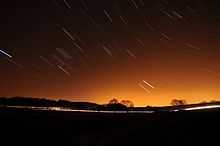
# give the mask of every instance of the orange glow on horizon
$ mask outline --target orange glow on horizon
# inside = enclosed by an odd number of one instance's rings
[[[143,98],[127,98],[124,96],[115,96],[103,98],[104,97],[98,98],[94,98],[96,99],[91,101],[101,104],[107,104],[110,99],[115,98],[119,100],[120,101],[125,99],[130,100],[135,104],[135,106],[139,107],[152,106],[169,106],[171,102],[172,99],[182,99],[186,100],[188,104],[191,104],[204,102],[208,102],[216,100],[216,101],[220,100],[219,98],[214,98],[203,95],[197,96],[193,96],[193,98],[188,96],[168,96],[170,95],[165,96],[161,95],[163,96],[157,96],[157,99],[156,99],[151,96],[150,96]],[[123,98],[124,97],[126,98]],[[175,98],[172,98],[173,97]],[[197,98],[194,98],[195,97]],[[153,100],[154,99],[156,100]]]

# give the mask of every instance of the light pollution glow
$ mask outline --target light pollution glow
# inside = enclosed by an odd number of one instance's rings
[[[217,6],[218,2],[212,1],[164,1],[160,0],[152,1],[141,1],[144,3],[131,3],[127,0],[115,1],[86,0],[84,4],[79,0],[65,1],[35,2],[25,1],[17,3],[6,3],[2,8],[2,19],[8,21],[2,21],[0,29],[1,34],[0,65],[1,73],[0,96],[17,96],[40,97],[58,99],[65,99],[75,101],[87,101],[101,103],[106,103],[113,98],[129,100],[133,101],[136,106],[160,106],[169,105],[172,99],[184,99],[189,103],[208,102],[212,100],[220,100],[220,58],[220,37],[219,20],[220,12]]]

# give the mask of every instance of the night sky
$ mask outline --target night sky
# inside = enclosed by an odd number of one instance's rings
[[[169,105],[171,100],[175,98],[180,99],[184,99],[189,103],[195,103],[214,100],[220,100],[220,2],[217,0],[50,0],[38,1],[23,0],[19,1],[2,1],[0,5],[0,73],[1,77],[0,92],[0,96],[4,96],[8,97],[15,96],[42,97],[56,99],[66,99],[74,101],[88,101],[100,103],[106,103],[113,98],[132,100],[136,106],[157,105]]]

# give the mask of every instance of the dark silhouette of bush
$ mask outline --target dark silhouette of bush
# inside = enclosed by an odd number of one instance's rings
[[[106,106],[108,110],[127,110],[127,106],[120,103],[119,102],[116,98],[114,98],[109,101],[109,102]]]
[[[132,101],[128,100],[123,100],[120,102],[123,106],[124,105],[127,107],[134,107],[134,103]]]
[[[182,106],[187,104],[186,100],[173,99],[171,102],[171,105],[174,106]]]
[[[110,100],[108,104],[118,104],[120,102],[115,98],[114,98]]]

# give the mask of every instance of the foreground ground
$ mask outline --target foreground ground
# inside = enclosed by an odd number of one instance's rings
[[[1,143],[6,143],[3,145],[10,145],[14,144],[19,145],[35,145],[42,146],[46,145],[77,146],[126,146],[170,146],[184,146],[215,145],[219,143],[218,136],[220,124],[220,110],[183,111],[177,112],[169,112],[146,114],[128,114],[96,113],[63,112],[49,111],[35,111],[20,109],[16,109],[0,108],[0,119]]]

